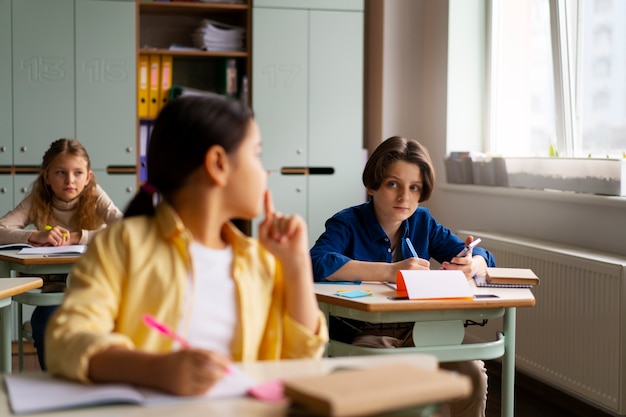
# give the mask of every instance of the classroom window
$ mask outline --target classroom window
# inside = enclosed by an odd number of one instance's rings
[[[560,156],[579,157],[622,157],[626,151],[626,29],[623,24],[626,19],[626,2],[617,0],[491,0],[487,11],[489,31],[487,53],[489,76],[488,84],[489,96],[487,114],[487,150],[505,156],[551,156],[556,150]]]

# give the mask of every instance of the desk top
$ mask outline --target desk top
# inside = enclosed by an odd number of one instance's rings
[[[28,291],[34,289],[41,287],[43,285],[43,281],[41,278],[29,277],[25,277],[23,278],[8,278],[0,279],[0,298],[2,299],[14,296]]]
[[[146,406],[128,405],[113,405],[67,410],[45,413],[27,414],[28,417],[49,417],[53,416],[86,417],[169,417],[173,415],[188,416],[242,416],[265,417],[288,417],[288,405],[284,403],[276,403],[264,402],[247,397],[213,400],[176,400],[171,403]],[[419,354],[360,356],[315,359],[300,359],[277,361],[263,361],[237,364],[248,374],[260,383],[277,379],[327,374],[339,368],[350,367],[382,366],[388,364],[407,363],[434,371],[438,367],[436,358],[431,355]],[[0,416],[12,416],[3,379],[0,394]]]
[[[0,262],[5,262],[13,264],[26,265],[48,265],[71,264],[75,263],[79,256],[75,255],[67,256],[54,256],[32,255],[19,255],[16,253],[20,250],[4,250],[0,252]]]
[[[314,286],[318,302],[364,311],[381,312],[449,310],[474,309],[491,309],[511,307],[531,307],[535,305],[535,299],[530,289],[524,288],[478,288],[471,280],[470,282],[474,295],[481,294],[490,294],[497,295],[497,298],[485,298],[470,300],[393,300],[388,297],[396,297],[396,291],[385,285],[377,282],[363,283],[359,285],[325,284],[316,283]],[[338,290],[348,291],[353,290],[370,290],[373,295],[359,298],[348,298],[335,295]]]

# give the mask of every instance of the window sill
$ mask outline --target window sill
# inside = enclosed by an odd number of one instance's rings
[[[610,196],[554,190],[540,190],[517,188],[468,184],[460,184],[440,183],[437,189],[461,194],[463,193],[475,195],[479,194],[503,197],[511,197],[525,199],[575,203],[576,204],[583,204],[598,207],[606,207],[626,209],[626,197],[622,196]]]
[[[558,190],[566,192],[583,193],[604,196],[626,196],[626,159],[535,158],[493,158],[486,160],[473,160],[468,157],[455,159],[449,158],[445,159],[446,177],[449,183],[456,184],[470,184],[540,190]]]

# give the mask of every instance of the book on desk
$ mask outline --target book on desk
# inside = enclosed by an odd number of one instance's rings
[[[485,275],[476,275],[474,279],[478,287],[499,288],[531,288],[536,285],[539,285],[540,281],[539,279],[531,269],[521,268],[503,268],[489,267]]]
[[[26,247],[21,249],[17,254],[20,255],[40,255],[45,257],[60,256],[78,256],[84,254],[87,248],[87,245],[64,245],[62,246],[52,246]]]

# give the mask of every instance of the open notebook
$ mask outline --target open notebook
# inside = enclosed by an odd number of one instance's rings
[[[89,385],[73,381],[56,378],[46,373],[33,373],[11,374],[5,375],[5,381],[11,408],[14,414],[22,414],[83,407],[106,404],[125,403],[146,405],[203,399],[213,399],[243,396],[256,384],[253,378],[235,366],[231,366],[232,371],[211,388],[205,396],[197,397],[179,397],[152,390],[121,384],[99,384]]]
[[[52,246],[30,247],[26,247],[20,250],[17,254],[20,255],[31,255],[54,256],[78,256],[82,254],[86,251],[87,247],[86,245],[66,245],[62,246]]]

